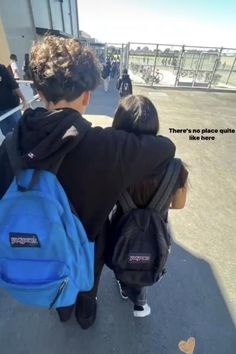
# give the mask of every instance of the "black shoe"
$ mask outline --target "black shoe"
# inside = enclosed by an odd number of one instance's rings
[[[96,318],[97,308],[97,298],[92,298],[82,294],[82,295],[79,294],[77,298],[75,310],[75,316],[77,321],[81,327],[83,329],[87,329],[92,326]]]
[[[65,322],[69,320],[73,311],[74,307],[74,305],[72,305],[70,306],[58,308],[56,309],[60,320],[61,322]]]

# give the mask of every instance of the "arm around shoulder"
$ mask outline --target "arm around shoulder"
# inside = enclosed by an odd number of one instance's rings
[[[162,152],[161,156],[162,162],[175,156],[176,147],[174,143],[168,138],[160,135],[159,135],[155,137],[158,141],[159,147]]]
[[[124,138],[120,155],[123,173],[124,181],[124,186],[125,188],[131,185],[139,182],[147,178],[155,176],[158,172],[161,164],[166,162],[175,155],[175,146],[172,141],[168,138],[161,136],[142,135],[138,136],[134,134],[130,134],[126,133],[123,137]]]

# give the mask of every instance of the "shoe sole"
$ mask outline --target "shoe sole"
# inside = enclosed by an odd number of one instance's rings
[[[133,312],[134,317],[139,317],[141,318],[149,316],[151,313],[151,309],[150,307],[146,310],[139,311],[135,310]]]

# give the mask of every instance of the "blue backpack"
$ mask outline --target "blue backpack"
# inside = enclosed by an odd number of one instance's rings
[[[47,171],[27,169],[21,171],[19,175],[15,177],[8,190],[0,201],[0,287],[6,290],[10,295],[23,304],[51,308],[69,306],[75,303],[79,291],[89,291],[93,287],[94,277],[94,243],[89,241],[83,226],[78,218],[73,213],[67,197],[55,174]]]

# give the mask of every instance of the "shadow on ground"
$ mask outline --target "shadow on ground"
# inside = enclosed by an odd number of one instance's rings
[[[168,266],[168,272],[163,281],[151,288],[149,294],[149,300],[152,310],[152,315],[144,319],[135,319],[132,315],[132,307],[129,302],[120,299],[112,273],[106,268],[103,274],[99,294],[99,303],[97,319],[93,327],[86,331],[81,330],[73,317],[69,322],[63,324],[59,322],[55,311],[28,309],[18,304],[1,291],[0,296],[0,312],[3,317],[0,322],[0,332],[1,354],[75,354],[79,353],[88,354],[171,354],[180,353],[178,346],[179,341],[191,337],[195,337],[196,343],[194,354],[234,354],[236,346],[235,328],[225,301],[209,264],[203,260],[195,257],[174,242]]]

